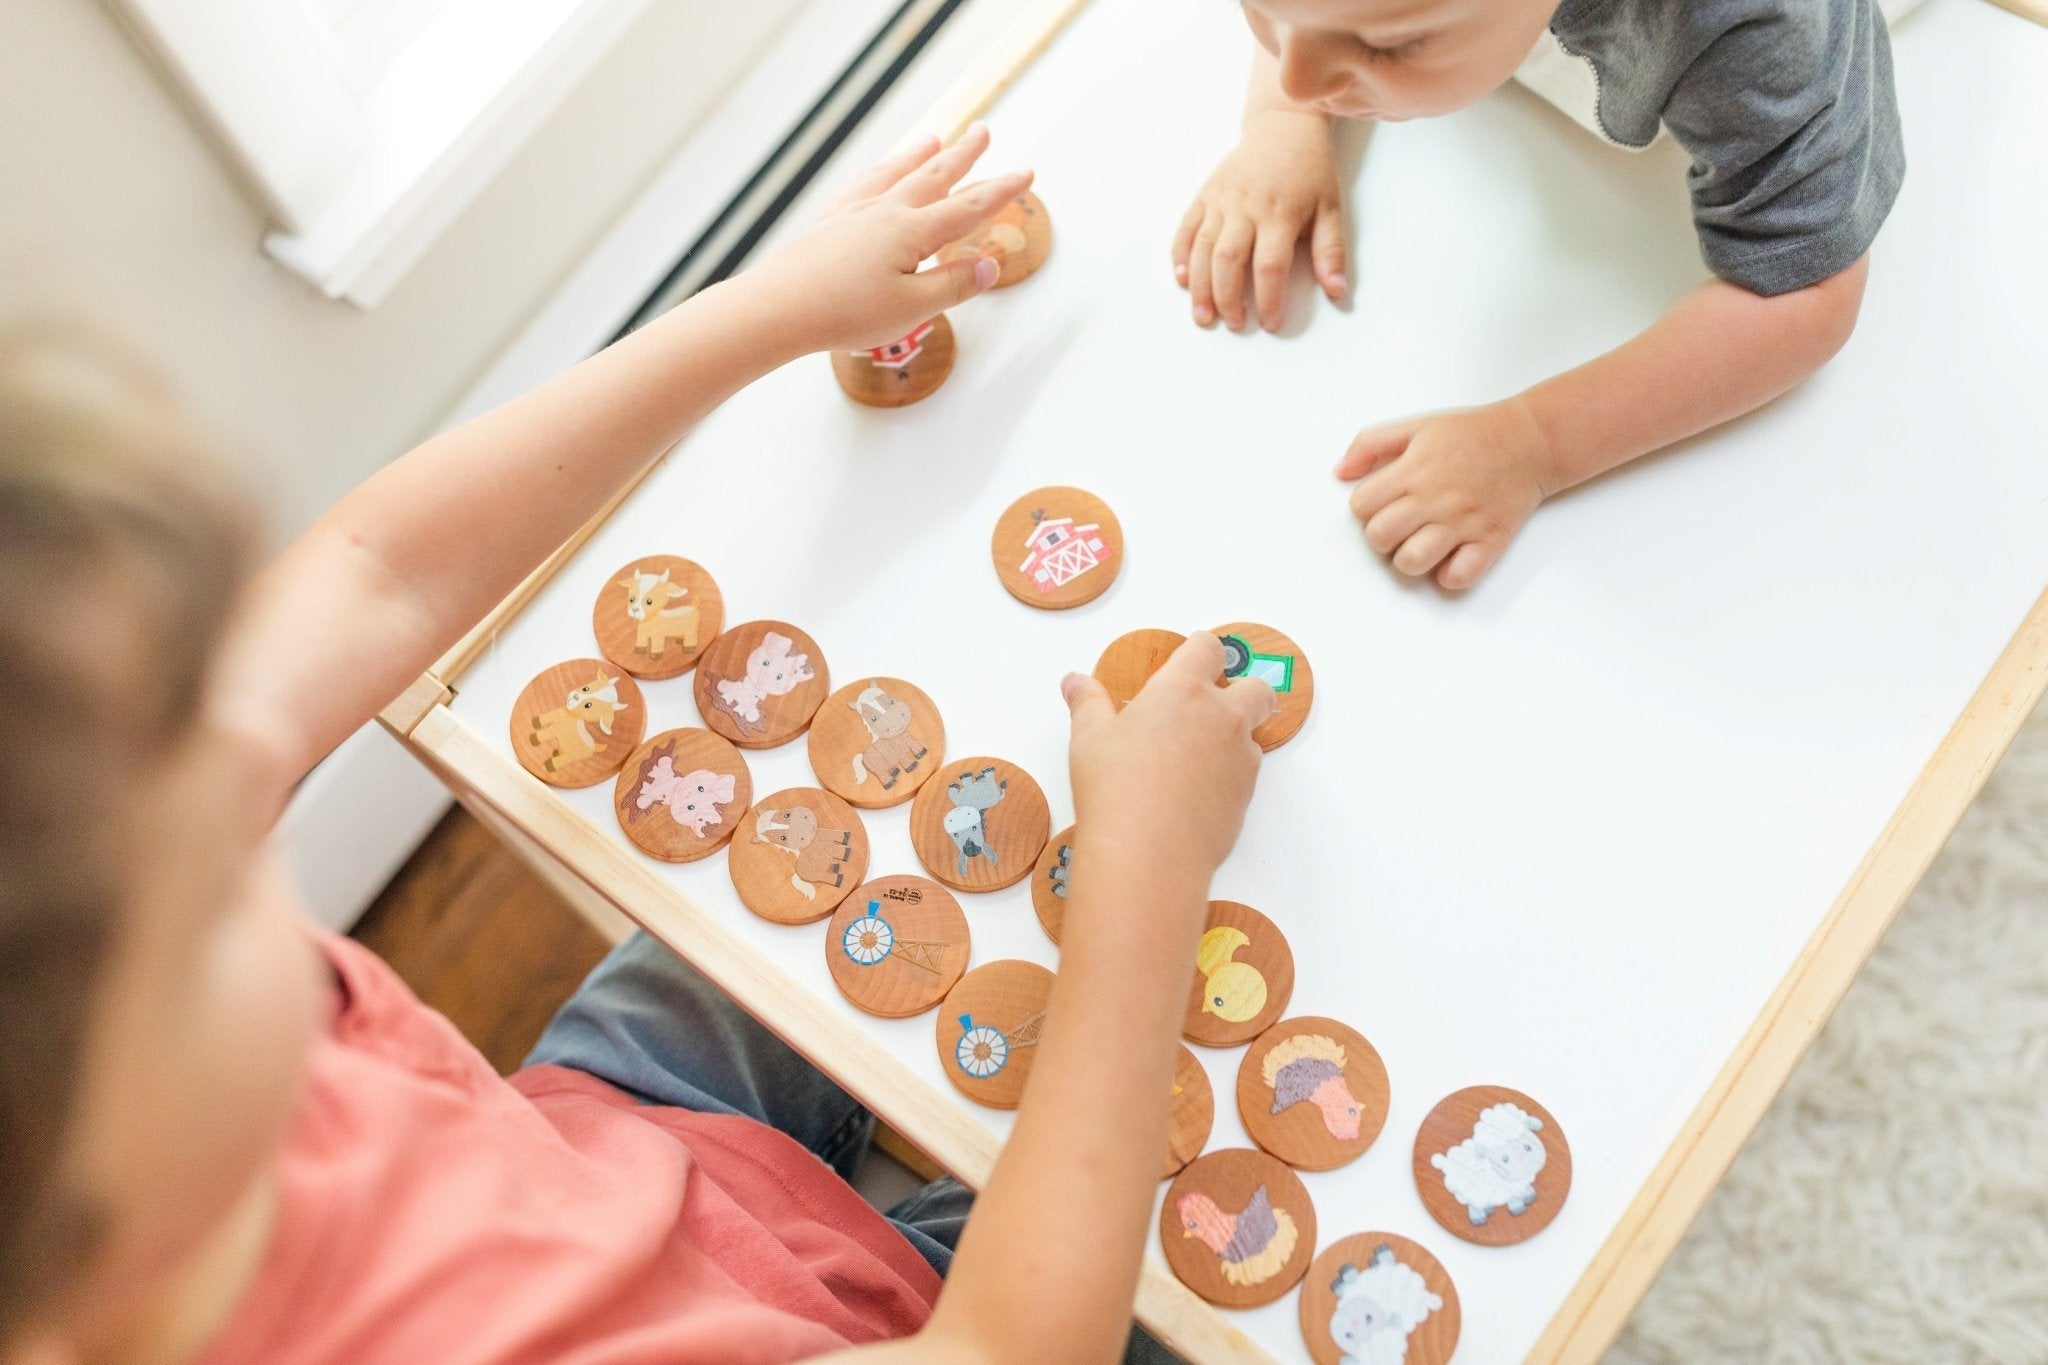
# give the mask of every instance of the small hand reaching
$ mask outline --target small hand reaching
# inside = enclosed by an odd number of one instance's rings
[[[1098,680],[1070,674],[1061,687],[1071,709],[1070,769],[1077,824],[1091,831],[1088,837],[1125,850],[1129,860],[1157,854],[1206,880],[1235,844],[1263,755],[1251,732],[1274,712],[1271,686],[1255,678],[1242,678],[1220,687],[1226,655],[1216,636],[1198,631],[1182,643],[1121,712]]]
[[[1000,265],[988,256],[919,269],[940,248],[972,232],[1031,184],[1032,172],[1014,172],[955,190],[989,144],[987,128],[977,124],[950,147],[929,139],[887,160],[856,180],[811,227],[746,273],[771,310],[798,323],[806,350],[859,350],[896,341],[924,321],[992,286]]]
[[[1419,577],[1431,574],[1447,590],[1469,589],[1493,564],[1534,509],[1559,487],[1551,447],[1538,421],[1519,398],[1482,407],[1421,416],[1365,429],[1356,436],[1336,470],[1338,478],[1361,480],[1350,496],[1350,509],[1364,526],[1368,544],[1403,574]]]

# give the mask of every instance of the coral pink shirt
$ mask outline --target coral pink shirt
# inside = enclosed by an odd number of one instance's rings
[[[231,1320],[201,1356],[204,1365],[513,1362],[590,1365],[661,1361],[780,1362],[914,1331],[926,1320],[942,1282],[925,1260],[848,1185],[794,1140],[753,1120],[641,1105],[605,1083],[566,1069],[539,1066],[502,1080],[445,1019],[423,1006],[387,966],[358,944],[322,936],[341,992],[333,1027],[318,1043],[281,1163],[281,1206],[264,1263]]]

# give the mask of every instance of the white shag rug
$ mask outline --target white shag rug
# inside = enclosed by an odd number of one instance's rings
[[[2048,706],[2033,716],[1607,1357],[1611,1365],[1665,1365],[1672,1362],[1991,1362],[2026,1365],[2048,1362]]]

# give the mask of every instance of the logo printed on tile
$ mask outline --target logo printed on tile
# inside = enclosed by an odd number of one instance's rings
[[[970,957],[969,925],[957,901],[946,889],[922,877],[898,874],[869,881],[846,894],[827,929],[824,949],[829,972],[842,993],[861,1010],[884,1017],[904,1017],[921,1013],[939,1003],[964,974]]]

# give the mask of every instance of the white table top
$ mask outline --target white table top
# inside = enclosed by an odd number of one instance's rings
[[[896,413],[852,406],[816,357],[764,378],[705,423],[462,678],[455,714],[500,746],[515,692],[548,662],[594,652],[588,610],[613,568],[639,553],[682,552],[719,577],[731,622],[779,616],[819,640],[837,686],[871,670],[916,681],[943,709],[950,754],[1011,757],[1041,780],[1058,828],[1071,818],[1058,679],[1125,630],[1261,620],[1292,634],[1313,661],[1319,691],[1307,729],[1268,760],[1243,838],[1214,891],[1264,909],[1290,934],[1299,974],[1290,1012],[1336,1015],[1374,1041],[1392,1076],[1392,1111],[1379,1143],[1350,1167],[1306,1176],[1324,1243],[1369,1227],[1414,1236],[1444,1261],[1463,1298],[1462,1358],[1493,1363],[1523,1355],[1587,1265],[2048,578],[2048,309],[2048,32],[1972,0],[1933,0],[1894,36],[1910,163],[1904,195],[1878,244],[1859,332],[1826,371],[1769,410],[1546,505],[1485,583],[1461,600],[1399,580],[1366,549],[1329,469],[1358,425],[1416,410],[1493,399],[1625,338],[1700,278],[1676,147],[1612,150],[1513,87],[1454,117],[1378,129],[1353,194],[1355,308],[1302,307],[1285,337],[1199,332],[1167,270],[1171,226],[1233,134],[1248,40],[1233,6],[1190,6],[1170,28],[1152,0],[1095,0],[994,111],[995,165],[1035,165],[1057,243],[1040,276],[955,311],[958,368],[935,398]],[[1557,1115],[1575,1154],[1571,1200],[1550,1230],[1511,1249],[1475,1248],[1440,1231],[1420,1206],[1407,1166],[1415,1126],[1438,1097],[1474,1082],[1524,1089]],[[1123,519],[1129,560],[1112,592],[1071,613],[1037,613],[1006,597],[989,567],[988,533],[1004,505],[1032,487],[1065,481],[1097,491]],[[662,873],[947,1096],[931,1042],[934,1016],[876,1021],[840,1001],[826,971],[822,929],[759,922],[738,905],[721,857]],[[978,964],[1009,956],[1057,964],[1021,886],[965,902]],[[932,92],[924,76],[892,95],[838,162],[836,180],[892,143]],[[874,873],[916,870],[904,807],[866,814]],[[1292,1296],[1231,1320],[1281,1359],[1302,1357]],[[1228,1098],[1242,1049],[1200,1050],[1221,1102],[1211,1148],[1247,1142]],[[814,783],[801,742],[749,757],[758,793]],[[687,678],[647,684],[651,729],[698,723]],[[607,784],[562,798],[614,836]],[[1011,1118],[957,1101],[999,1134]]]

